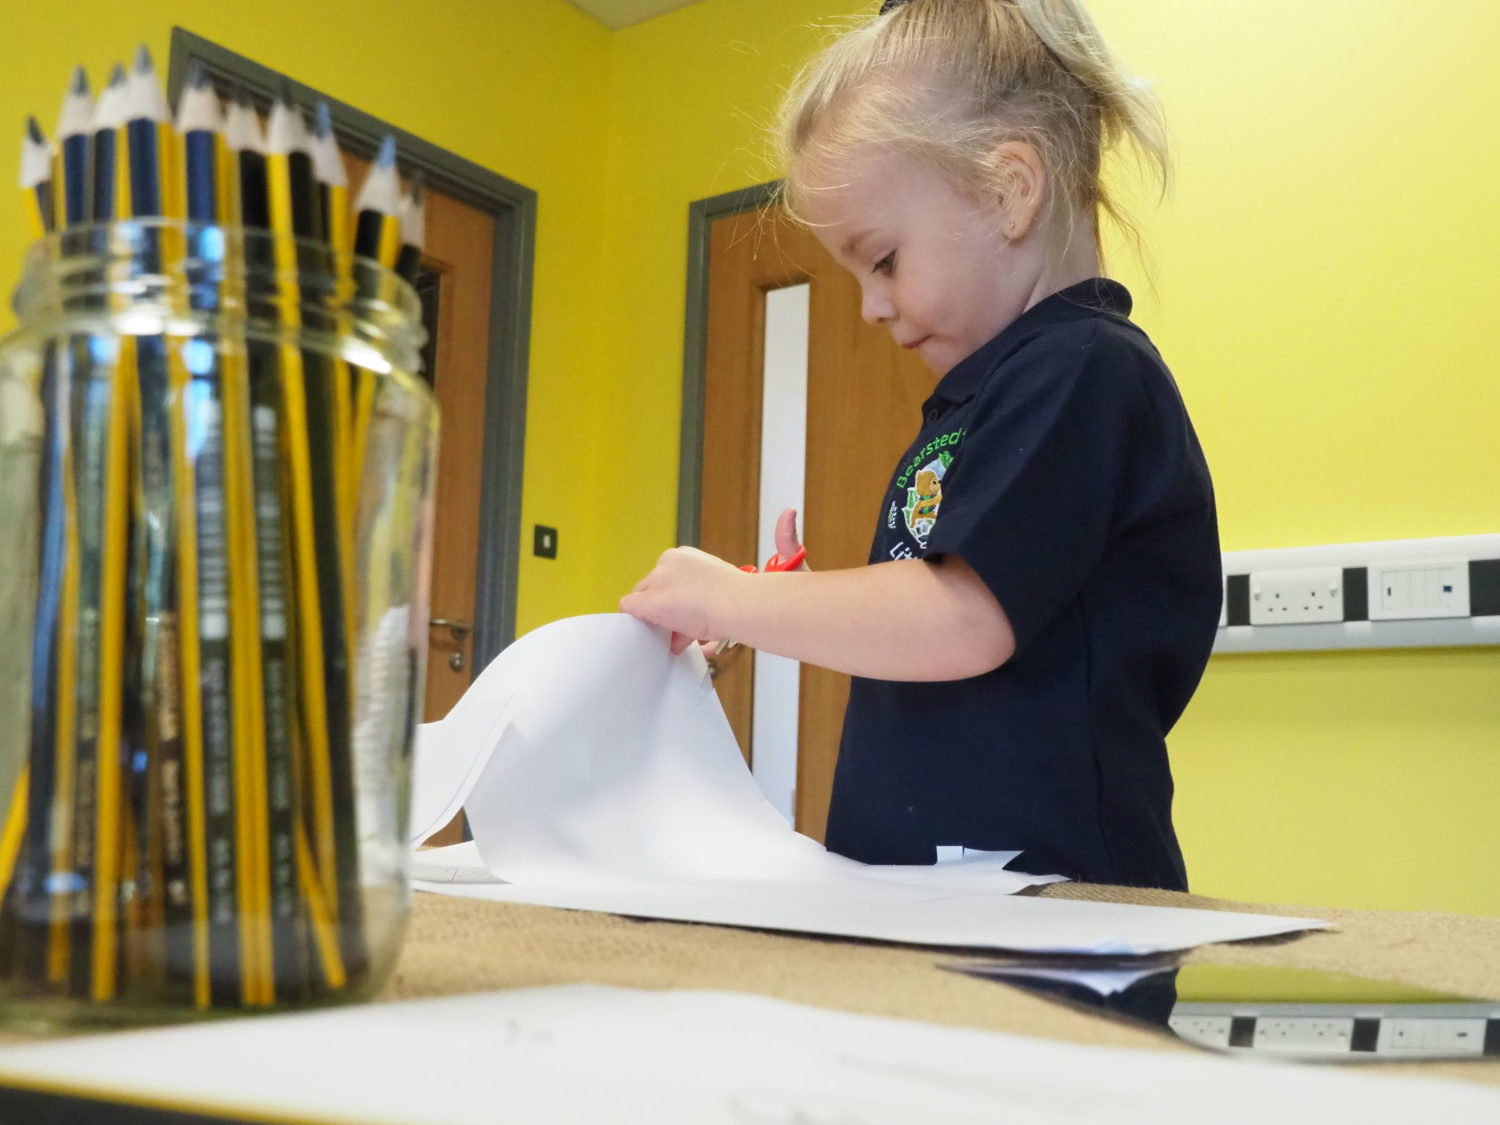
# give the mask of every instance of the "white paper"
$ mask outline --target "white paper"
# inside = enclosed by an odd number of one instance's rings
[[[746,768],[696,646],[674,659],[663,634],[621,614],[561,620],[525,636],[494,661],[437,729],[425,728],[418,744],[415,821],[436,828],[461,800],[475,840],[469,845],[417,853],[414,874],[418,890],[652,917],[936,945],[1079,953],[1145,953],[1321,926],[1316,920],[1047,900],[1007,900],[1017,890],[1060,878],[1005,870],[1015,852],[979,854],[936,866],[871,867],[835,855],[792,830],[768,802]]]
[[[483,882],[478,871],[436,851],[414,874],[414,889],[457,896],[645,917],[934,946],[1065,954],[1136,955],[1185,949],[1204,944],[1275,935],[1324,925],[1314,919],[1040,898],[930,884],[926,880],[864,877],[797,880],[614,878],[596,883],[500,884]]]
[[[1124,991],[1141,980],[1163,973],[1177,966],[1152,965],[1136,968],[1104,968],[1023,965],[1014,965],[1001,962],[946,963],[942,968],[970,975],[1003,982],[1016,978],[1076,985],[1087,989],[1102,997],[1108,997]]]
[[[1365,1074],[1177,1052],[1094,1047],[823,1010],[762,997],[715,992],[653,992],[587,984],[233,1020],[215,1024],[88,1037],[0,1049],[0,1080],[52,1083],[107,1094],[174,1101],[179,1107],[375,1125],[487,1125],[514,1120],[558,1125],[647,1122],[664,1125],[1085,1125],[1246,1125],[1353,1120],[1369,1125],[1500,1120],[1500,1092],[1450,1081]]]

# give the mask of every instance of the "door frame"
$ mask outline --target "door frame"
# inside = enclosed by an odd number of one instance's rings
[[[677,544],[697,546],[700,538],[701,485],[708,330],[707,320],[711,226],[716,220],[767,206],[775,200],[782,182],[772,181],[692,202],[689,207],[688,228],[688,249],[678,495]]]
[[[422,172],[429,186],[493,216],[495,223],[484,446],[481,464],[479,538],[471,678],[515,639],[517,585],[520,555],[521,501],[537,206],[537,192],[182,28],[172,28],[168,74],[168,97],[175,105],[192,63],[199,63],[210,76],[243,89],[252,102],[266,110],[288,84],[294,101],[306,107],[326,101],[339,144],[348,152],[372,161],[385,135],[395,137],[402,167]]]

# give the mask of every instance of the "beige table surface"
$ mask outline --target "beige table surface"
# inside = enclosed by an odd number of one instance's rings
[[[1078,1043],[1179,1051],[1194,1050],[1173,1038],[1048,1001],[1009,987],[941,970],[937,965],[992,955],[660,921],[418,893],[397,967],[378,1000],[409,999],[576,982],[591,982],[645,988],[717,989],[765,995],[825,1008],[1032,1035]],[[1333,930],[1200,947],[1183,955],[1190,962],[1323,969],[1397,981],[1418,987],[1500,1000],[1500,918],[1240,903],[1175,892],[1080,884],[1059,884],[1041,889],[1040,896],[1317,917],[1336,924]],[[1360,1064],[1360,1073],[1443,1076],[1500,1087],[1500,1058],[1470,1062]],[[35,1040],[22,1030],[0,1028],[0,1045]]]
[[[974,958],[960,952],[791,935],[714,926],[638,920],[603,914],[422,894],[416,895],[407,939],[393,978],[380,996],[390,1000],[583,981],[648,988],[699,988],[755,993],[832,1009],[1027,1034],[1081,1043],[1191,1051],[1168,1037],[1052,1003],[1014,989],[941,970],[936,965]],[[1426,988],[1500,1000],[1500,918],[1247,904],[1167,891],[1061,883],[1044,889],[1041,896],[1318,917],[1336,924],[1336,930],[1199,947],[1186,955],[1187,961],[1323,969],[1397,981]],[[1500,1086],[1500,1059],[1470,1062],[1362,1064],[1361,1072],[1439,1075]]]

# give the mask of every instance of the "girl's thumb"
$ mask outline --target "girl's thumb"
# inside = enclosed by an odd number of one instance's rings
[[[795,509],[788,508],[782,511],[777,521],[775,532],[776,553],[783,559],[789,559],[798,549],[800,545],[797,529],[797,513]]]

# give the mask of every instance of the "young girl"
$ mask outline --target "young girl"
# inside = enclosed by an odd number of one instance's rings
[[[862,315],[920,354],[939,378],[881,507],[868,567],[845,571],[750,574],[693,548],[671,549],[620,604],[623,611],[673,631],[673,648],[721,636],[853,675],[826,835],[828,848],[868,863],[933,863],[939,845],[1025,852],[1015,866],[1098,882],[1186,889],[1186,874],[1171,820],[1172,785],[1164,739],[1197,685],[1215,637],[1221,597],[1220,557],[1210,473],[1172,378],[1152,343],[1128,318],[1132,299],[1121,285],[1099,277],[1098,218],[1118,215],[1100,179],[1101,156],[1116,140],[1131,139],[1166,178],[1165,134],[1149,95],[1122,72],[1077,0],[898,0],[815,59],[787,99],[785,202],[862,286]],[[778,524],[778,552],[786,558],[797,546],[793,512]]]

